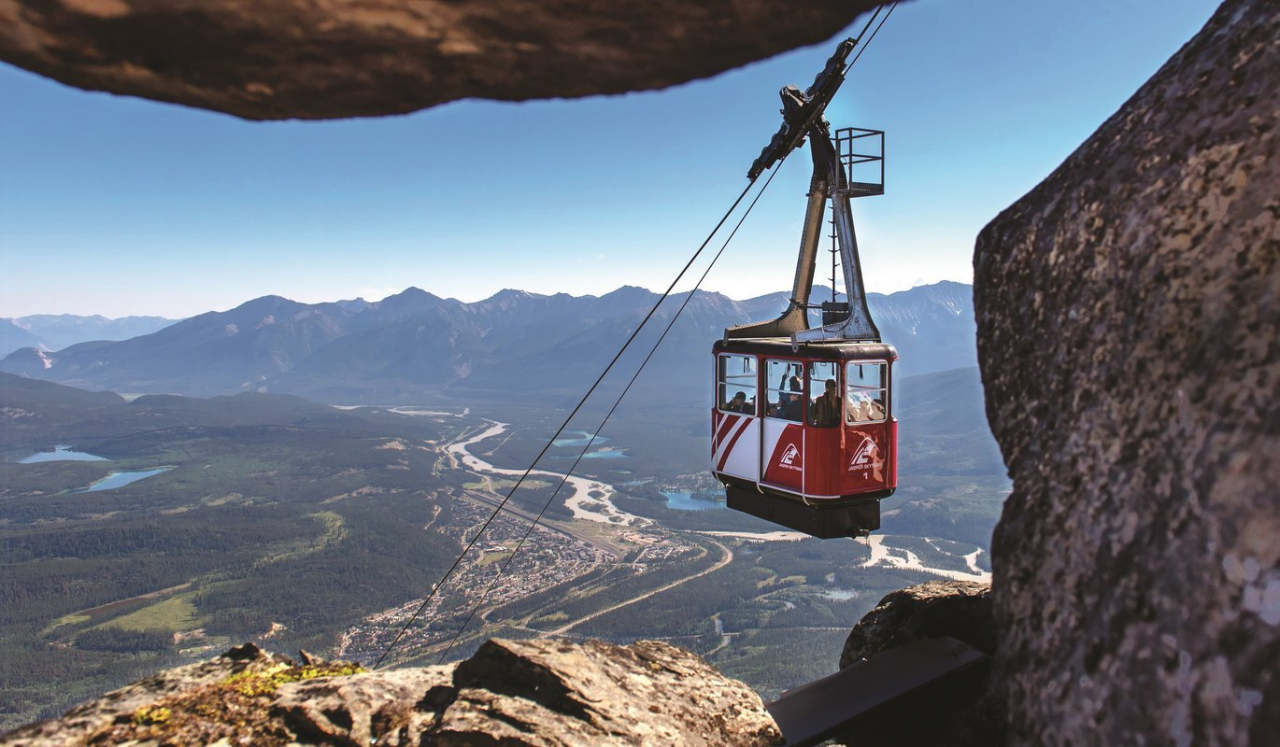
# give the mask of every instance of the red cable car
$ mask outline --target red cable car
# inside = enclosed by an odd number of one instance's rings
[[[861,535],[879,528],[879,500],[893,494],[897,484],[897,424],[892,415],[891,368],[897,355],[888,344],[807,343],[793,351],[788,341],[757,339],[730,339],[715,343],[717,404],[712,413],[712,454],[714,474],[726,485],[729,507],[823,538]]]
[[[845,41],[807,92],[789,86],[782,90],[784,125],[748,172],[753,179],[808,138],[814,167],[790,305],[777,320],[731,328],[713,345],[715,399],[712,411],[712,472],[726,487],[729,507],[820,538],[861,536],[880,527],[879,501],[893,494],[897,484],[897,423],[893,416],[892,369],[897,356],[893,347],[882,342],[867,305],[849,199],[883,193],[883,131],[843,128],[832,139],[822,112],[841,83],[852,41]],[[838,239],[847,302],[822,303],[823,326],[809,329],[808,312],[820,235],[828,200],[832,207],[833,239]]]

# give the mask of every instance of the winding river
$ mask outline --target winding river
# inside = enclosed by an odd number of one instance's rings
[[[977,559],[982,552],[981,548],[963,556],[971,573],[946,569],[942,569],[925,566],[916,554],[904,548],[887,547],[884,543],[885,535],[872,535],[867,539],[871,552],[871,557],[861,565],[865,568],[880,565],[923,572],[956,580],[990,583],[991,574],[982,570],[977,564]],[[890,550],[903,555],[891,554]]]
[[[616,492],[613,486],[597,480],[571,475],[564,480],[572,492],[564,503],[575,519],[621,526],[645,527],[655,524],[652,520],[626,512],[613,504],[612,499]],[[469,469],[518,479],[525,471],[497,467],[470,452],[469,447],[481,441],[500,435],[506,431],[510,424],[486,420],[491,426],[465,440],[455,442],[446,447],[447,452]],[[557,480],[565,478],[563,473],[534,469],[528,474],[549,477]],[[600,493],[600,497],[591,497],[592,492]]]

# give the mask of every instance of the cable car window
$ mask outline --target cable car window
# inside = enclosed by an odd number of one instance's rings
[[[768,405],[768,416],[798,422],[803,420],[803,408],[802,365],[798,362],[786,360],[766,359],[766,401]]]
[[[719,356],[717,393],[720,411],[742,413],[756,415],[757,363],[757,359],[753,356],[724,354]]]
[[[884,421],[887,415],[887,364],[878,362],[868,363],[856,362],[848,363],[846,371],[846,421],[848,424]]]
[[[808,374],[808,390],[810,397],[808,412],[808,424],[817,427],[836,427],[840,425],[841,403],[839,388],[839,363],[834,361],[814,361],[809,363]]]

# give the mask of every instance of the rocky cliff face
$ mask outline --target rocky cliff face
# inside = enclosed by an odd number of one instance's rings
[[[975,305],[989,419],[1015,483],[993,542],[994,604],[1012,744],[1280,744],[1280,399],[1280,173],[1276,128],[1280,106],[1280,5],[1262,0],[1228,0],[1204,29],[1049,178],[984,229],[976,244]]]
[[[461,664],[368,673],[348,663],[315,661],[305,654],[300,664],[245,644],[209,662],[170,670],[75,709],[62,718],[33,725],[0,737],[4,747],[189,744],[277,746],[299,743],[327,745],[502,745],[506,747],[603,747],[644,744],[701,747],[716,745],[752,747],[781,744],[781,736],[757,695],[742,683],[725,678],[689,651],[647,640],[626,647],[597,642],[491,640]]]
[[[251,119],[319,119],[404,113],[463,98],[510,100],[584,96],[660,88],[712,75],[801,46],[825,41],[850,23],[857,14],[880,4],[875,0],[790,2],[783,6],[763,0],[714,0],[698,3],[658,0],[636,3],[589,0],[383,0],[241,2],[237,0],[0,0],[0,59],[70,85],[212,109]]]

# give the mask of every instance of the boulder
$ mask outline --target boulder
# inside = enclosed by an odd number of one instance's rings
[[[233,114],[248,119],[320,119],[405,113],[463,98],[510,100],[612,94],[661,88],[709,76],[799,47],[829,40],[859,14],[880,4],[875,0],[809,0],[782,5],[764,0],[713,0],[697,3],[663,0],[630,3],[601,0],[348,0],[344,2],[205,0],[0,0],[0,60],[80,88],[133,95]]]
[[[991,614],[990,584],[955,580],[937,580],[892,592],[884,597],[875,608],[864,616],[853,629],[846,640],[839,662],[841,669],[881,651],[921,638],[953,637],[989,655],[994,654],[996,646],[995,625]]]
[[[365,747],[371,744],[406,747],[429,743],[440,747],[482,745],[561,747],[654,744],[694,747],[759,747],[781,744],[780,732],[758,696],[743,683],[725,677],[692,653],[660,642],[643,641],[626,647],[593,641],[580,644],[556,640],[520,641],[493,640],[484,644],[472,658],[455,665],[367,672],[349,662],[325,661],[304,652],[302,664],[266,653],[247,643],[210,662],[170,670],[76,708],[62,718],[38,723],[1,736],[0,747],[81,747],[120,744],[252,744],[259,747],[283,747],[297,743]]]
[[[1280,162],[1276,129],[1280,107],[1280,4],[1264,0],[1227,0],[1200,32],[1047,179],[988,225],[978,237],[974,262],[978,346],[990,422],[1015,484],[993,538],[993,604],[999,639],[998,663],[1012,744],[1280,744],[1280,396]]]
[[[407,747],[420,744],[454,691],[451,685],[452,665],[394,670],[363,675],[312,679],[285,684],[279,688],[272,710],[279,715],[290,733],[305,743],[349,745],[363,747],[374,744],[384,747]]]
[[[453,676],[458,695],[445,711],[433,736],[442,747],[501,743],[504,747],[622,747],[626,745],[664,745],[672,747],[711,747],[715,745],[782,745],[780,732],[757,694],[744,684],[724,677],[693,653],[661,642],[641,641],[626,647],[593,640],[580,644],[557,640],[513,641],[490,640],[472,658],[460,664]]]

